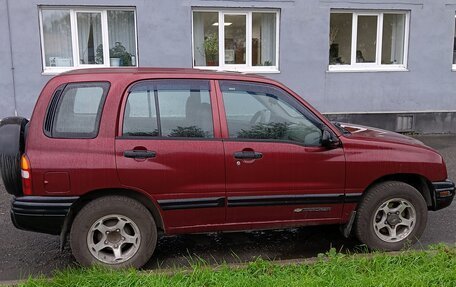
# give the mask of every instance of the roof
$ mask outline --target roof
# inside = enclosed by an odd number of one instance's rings
[[[222,72],[211,70],[196,69],[186,68],[167,68],[145,67],[125,67],[119,68],[95,68],[77,69],[62,73],[62,75],[70,75],[93,74],[156,74],[193,74],[221,76],[221,75],[242,76],[244,75],[250,78],[259,78],[264,79],[264,77],[258,75],[252,74],[247,74],[236,72]]]

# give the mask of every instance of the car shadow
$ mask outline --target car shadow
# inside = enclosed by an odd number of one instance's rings
[[[367,251],[355,238],[344,238],[339,230],[339,226],[329,225],[327,226],[316,226],[279,230],[255,231],[223,233],[195,234],[169,236],[160,238],[154,254],[150,261],[145,265],[143,269],[172,268],[181,268],[200,263],[215,265],[225,263],[240,263],[249,262],[259,258],[270,260],[282,260],[314,257],[321,253],[326,253],[332,248],[344,253],[357,253]]]

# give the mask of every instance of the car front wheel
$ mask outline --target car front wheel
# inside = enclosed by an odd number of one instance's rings
[[[96,199],[85,205],[77,215],[73,223],[70,234],[70,243],[73,255],[80,264],[86,266],[98,264],[116,268],[129,267],[140,268],[151,258],[157,242],[157,229],[154,220],[150,213],[142,204],[135,200],[127,197],[119,196],[109,196]]]
[[[413,244],[418,240],[424,231],[427,221],[427,206],[425,200],[418,190],[412,186],[402,182],[392,181],[376,184],[370,189],[364,197],[358,209],[355,231],[358,239],[372,249],[389,251],[398,250]]]

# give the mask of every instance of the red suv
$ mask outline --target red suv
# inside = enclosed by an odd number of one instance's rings
[[[98,263],[116,267],[141,267],[153,254],[159,233],[169,234],[279,228],[320,224],[341,224],[345,235],[355,234],[359,240],[372,249],[397,250],[419,238],[425,229],[428,210],[438,210],[452,203],[455,191],[454,183],[448,180],[444,160],[438,152],[416,140],[396,133],[366,127],[330,122],[295,93],[280,83],[263,77],[183,69],[120,68],[80,70],[62,74],[50,80],[44,88],[37,102],[30,122],[22,118],[7,118],[2,120],[0,128],[1,170],[6,189],[15,196],[12,204],[11,215],[15,226],[22,229],[60,235],[63,244],[68,233],[73,256],[83,265]]]

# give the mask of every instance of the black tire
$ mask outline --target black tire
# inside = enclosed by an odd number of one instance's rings
[[[427,223],[427,216],[428,210],[425,200],[418,190],[412,186],[403,182],[391,181],[387,181],[376,185],[367,190],[365,195],[358,208],[355,225],[355,233],[357,237],[362,243],[366,244],[368,248],[375,250],[392,251],[397,251],[416,243],[424,231]],[[388,201],[397,199],[404,199],[414,208],[416,221],[414,221],[413,228],[408,228],[398,224],[396,231],[402,230],[405,238],[397,237],[396,242],[393,242],[381,239],[375,230],[374,217],[376,222],[380,222],[379,218],[389,218],[387,214],[383,217],[383,211],[377,212],[382,205]],[[399,220],[397,218],[391,218],[391,226],[388,220],[383,221],[390,227],[394,226],[395,220]],[[388,226],[383,229],[377,228],[381,233],[385,233],[389,237]],[[407,209],[406,213],[412,209]]]
[[[125,268],[129,267],[138,268],[142,267],[151,257],[155,249],[157,242],[157,228],[154,220],[150,212],[139,202],[133,199],[123,196],[106,196],[91,201],[80,210],[73,222],[70,234],[70,245],[74,256],[79,263],[84,266],[89,266],[97,264],[113,268]],[[112,214],[117,214],[127,217],[133,221],[139,229],[141,239],[139,242],[139,247],[133,256],[124,262],[109,264],[101,261],[94,256],[89,249],[88,239],[88,235],[93,225],[102,218]]]
[[[26,130],[28,120],[21,117],[12,117],[3,119],[0,123],[0,170],[3,182],[8,193],[19,197],[22,193],[22,186],[20,164],[20,159],[25,150]]]

